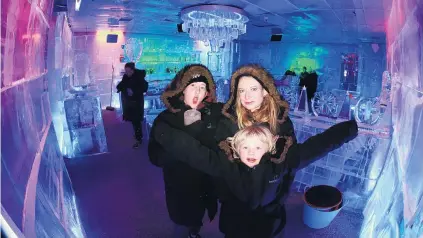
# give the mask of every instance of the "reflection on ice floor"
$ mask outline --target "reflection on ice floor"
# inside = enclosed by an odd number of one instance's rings
[[[172,229],[172,224],[168,217],[164,196],[164,186],[160,170],[149,163],[146,151],[147,147],[146,141],[139,150],[133,150],[131,146],[133,141],[130,123],[121,123],[116,120],[113,112],[105,111],[103,115],[110,153],[67,161],[68,167],[79,205],[80,215],[88,237],[118,237],[165,238],[170,236]],[[313,230],[302,224],[302,194],[293,194],[287,201],[288,222],[285,233],[289,237],[322,237],[351,238],[358,237],[362,219],[359,214],[342,210],[329,227],[319,230]],[[211,223],[205,222],[205,226],[202,232],[203,237],[210,238],[223,237],[218,230],[218,220]]]

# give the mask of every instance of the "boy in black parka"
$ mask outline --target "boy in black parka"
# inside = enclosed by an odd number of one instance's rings
[[[202,221],[206,208],[211,221],[217,212],[217,199],[214,193],[213,183],[210,176],[184,163],[173,158],[178,156],[178,150],[190,150],[189,145],[174,151],[164,151],[161,145],[157,143],[154,137],[150,136],[150,138],[148,150],[150,160],[153,164],[162,168],[165,182],[166,202],[170,218],[177,226],[179,232],[175,232],[174,237],[200,237],[198,233],[202,225]],[[158,115],[153,124],[150,135],[154,135],[156,127],[160,127],[164,125],[169,125],[181,127],[186,132],[194,137],[202,137],[202,143],[209,145],[211,147],[217,147],[214,136],[217,124],[221,115],[222,104],[216,103],[215,86],[211,73],[205,66],[197,64],[192,65],[188,65],[179,72],[162,95],[161,98],[167,109]],[[194,124],[187,123],[192,115],[190,112],[198,113],[197,116],[201,117],[201,120]]]

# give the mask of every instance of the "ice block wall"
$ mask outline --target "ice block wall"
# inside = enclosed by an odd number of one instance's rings
[[[90,83],[96,85],[97,91],[96,93],[100,98],[102,109],[110,105],[116,108],[120,108],[120,102],[115,87],[121,79],[120,73],[123,71],[124,64],[120,61],[123,56],[123,51],[122,46],[125,42],[125,35],[120,31],[114,31],[100,30],[96,32],[78,32],[74,33],[72,41],[74,46],[74,51],[75,77],[74,84],[79,85],[84,85]],[[118,35],[118,41],[115,43],[107,43],[107,34],[114,34]],[[113,100],[111,101],[111,95],[113,95]]]
[[[52,125],[52,112],[50,104],[55,100],[49,90],[52,83],[49,76],[51,72],[46,60],[49,49],[46,44],[55,39],[47,36],[56,29],[55,18],[52,12],[52,0],[1,0],[1,6],[1,138],[1,188],[2,224],[4,219],[14,234],[7,234],[22,237],[83,237],[84,233],[79,222],[74,194],[59,147],[55,129]],[[58,77],[57,82],[62,80]]]
[[[392,89],[391,93],[392,109],[393,138],[385,164],[382,168],[381,175],[377,182],[376,187],[367,204],[364,213],[365,218],[360,237],[400,237],[415,238],[423,236],[423,165],[422,161],[423,155],[423,125],[422,121],[423,115],[423,10],[423,1],[399,0],[393,0],[392,3],[386,4],[386,9],[388,13],[387,26],[387,50],[388,68],[392,75]]]

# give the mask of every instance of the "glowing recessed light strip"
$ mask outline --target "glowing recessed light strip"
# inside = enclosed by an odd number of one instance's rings
[[[75,10],[78,11],[79,11],[81,4],[82,0],[75,0]]]

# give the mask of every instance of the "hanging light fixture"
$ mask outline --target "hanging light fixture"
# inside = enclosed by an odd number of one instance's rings
[[[241,35],[246,33],[246,24],[249,20],[245,12],[241,9],[236,7],[220,5],[198,5],[183,9],[181,12],[181,18],[183,21],[182,28],[184,32],[186,32],[195,40],[203,41],[206,45],[210,45],[213,52],[217,52],[221,48],[238,38]]]
[[[79,11],[81,5],[81,1],[83,0],[75,0],[75,11]]]

